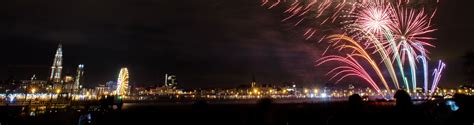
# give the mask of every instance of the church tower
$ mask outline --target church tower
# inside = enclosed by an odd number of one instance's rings
[[[51,74],[49,79],[53,82],[57,83],[61,82],[62,68],[63,70],[62,64],[63,60],[62,56],[63,58],[62,46],[60,43],[56,52],[53,64],[51,68]]]

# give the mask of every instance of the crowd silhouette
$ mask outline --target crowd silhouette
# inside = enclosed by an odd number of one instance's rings
[[[238,117],[241,119],[233,119],[236,120],[232,124],[255,125],[264,125],[307,124],[317,124],[317,120],[327,119],[326,125],[382,125],[473,125],[474,121],[472,106],[473,98],[470,96],[459,94],[454,95],[452,101],[454,101],[459,108],[455,111],[451,110],[444,99],[414,104],[410,95],[410,94],[403,90],[398,90],[394,95],[395,104],[389,106],[369,105],[360,95],[356,94],[350,96],[347,102],[339,103],[346,106],[335,106],[341,108],[336,112],[328,116],[328,112],[320,109],[318,110],[291,111],[283,111],[289,109],[280,109],[281,106],[286,104],[277,104],[270,98],[265,98],[258,101],[256,107],[243,117]],[[199,116],[194,123],[204,124],[215,123],[208,120],[202,120],[214,112],[207,111],[211,107],[206,101],[197,101],[193,106],[193,108]],[[308,119],[314,119],[316,122],[308,123]],[[298,105],[306,105],[304,104],[296,104],[296,110],[298,110]],[[324,104],[317,107],[325,108]],[[228,121],[216,122],[219,123],[224,123]],[[328,105],[333,105],[333,103],[328,103]],[[327,109],[331,110],[335,109]]]
[[[146,124],[150,123],[169,124],[175,124],[238,125],[305,125],[309,124],[324,125],[430,125],[473,125],[474,121],[472,105],[474,100],[472,96],[460,94],[455,94],[452,99],[440,99],[415,103],[406,91],[400,90],[393,95],[394,101],[365,101],[360,95],[356,94],[350,96],[347,101],[324,101],[316,103],[279,103],[276,101],[283,101],[270,98],[262,98],[255,104],[217,104],[205,99],[196,101],[190,105],[179,105],[175,104],[169,105],[155,105],[128,107],[124,109],[121,108],[123,103],[120,98],[112,96],[103,98],[100,102],[101,112],[92,112],[86,111],[78,113],[74,111],[68,112],[60,112],[28,119],[23,119],[19,117],[12,121],[6,122],[0,118],[0,122],[5,123],[16,123],[23,124],[42,123],[75,124],[79,123],[84,124]],[[3,118],[16,118],[13,116],[9,116],[5,113],[0,113]],[[52,121],[49,119],[57,119]]]
[[[372,124],[376,125],[380,124],[397,125],[468,125],[474,125],[474,114],[472,107],[473,97],[461,94],[456,94],[453,96],[453,100],[459,108],[453,112],[445,102],[448,100],[443,100],[433,103],[429,103],[422,105],[414,105],[410,96],[405,90],[399,90],[394,94],[395,104],[391,109],[383,111],[374,111],[366,108],[366,106],[359,95],[355,94],[349,97],[347,109],[330,117],[327,123],[329,125],[337,125],[360,124]],[[435,106],[432,108],[428,108],[431,104]]]

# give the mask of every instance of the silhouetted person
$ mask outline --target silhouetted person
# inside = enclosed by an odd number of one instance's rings
[[[109,108],[109,109],[113,109],[113,107],[115,102],[114,101],[116,97],[114,96],[108,96],[107,100],[107,104]]]
[[[349,99],[349,110],[362,110],[363,105],[363,101],[361,96],[357,94],[354,94],[350,96]]]
[[[396,105],[391,115],[394,115],[390,118],[394,118],[392,122],[388,124],[394,124],[398,125],[403,124],[425,124],[429,123],[427,120],[427,116],[419,109],[414,105],[413,104],[410,96],[406,91],[402,90],[398,90],[394,95],[394,97],[396,100]]]
[[[108,100],[109,102],[109,97],[103,96],[102,97],[100,100],[101,108],[102,111],[109,111],[110,107],[109,104]]]
[[[357,94],[354,94],[349,97],[348,104],[347,108],[343,111],[338,113],[334,116],[330,118],[329,117],[328,124],[331,125],[345,125],[352,124],[356,125],[361,124],[367,124],[367,118],[368,113],[364,111],[364,106],[363,101],[361,96]]]
[[[406,109],[413,108],[413,103],[412,103],[410,95],[405,91],[403,90],[399,90],[394,94],[394,98],[396,99],[396,108],[403,109],[403,110]]]
[[[123,103],[123,98],[120,96],[116,96],[116,98],[114,98],[115,100],[115,105],[117,106],[117,110],[121,111],[120,110],[122,109]],[[114,100],[112,99],[112,106],[114,104]]]
[[[455,94],[453,97],[454,101],[459,108],[455,111],[453,113],[446,124],[465,125],[470,125],[474,124],[474,117],[473,113],[472,104],[473,98],[463,94]]]
[[[84,114],[79,116],[78,123],[78,125],[87,125],[92,123],[92,117],[90,113],[86,114]]]

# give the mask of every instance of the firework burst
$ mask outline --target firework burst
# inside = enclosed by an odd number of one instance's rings
[[[378,35],[383,33],[391,22],[391,15],[392,8],[390,5],[390,3],[383,0],[374,0],[374,2],[371,2],[366,4],[360,5],[362,6],[358,8],[363,8],[359,11],[356,11],[352,17],[356,17],[354,18],[356,19],[352,22],[362,28],[362,30],[366,31],[366,32]]]
[[[411,51],[412,55],[402,54],[402,59],[404,62],[405,56],[411,56],[416,57],[418,53],[429,53],[422,47],[425,46],[435,47],[427,41],[433,40],[435,39],[426,35],[436,30],[431,28],[428,15],[423,10],[419,11],[413,9],[399,8],[393,14],[392,22],[388,25],[390,29],[393,34],[395,42],[396,42],[399,49],[403,49]]]
[[[308,40],[314,37],[320,37],[319,41],[328,40],[329,45],[323,55],[331,48],[338,51],[338,54],[325,56],[316,61],[318,66],[331,62],[339,62],[345,64],[344,66],[339,66],[327,73],[333,75],[330,79],[337,79],[336,83],[348,77],[353,76],[359,77],[368,83],[373,89],[382,94],[379,86],[370,73],[375,72],[374,76],[378,77],[383,86],[386,90],[390,90],[391,87],[383,74],[384,68],[388,71],[394,87],[397,89],[403,88],[399,85],[399,77],[403,81],[405,89],[415,91],[417,87],[417,72],[416,68],[418,63],[422,64],[424,75],[424,81],[423,90],[428,93],[428,52],[426,47],[435,47],[429,42],[436,39],[428,35],[436,30],[432,28],[431,22],[437,10],[436,8],[430,13],[421,7],[417,8],[410,8],[409,4],[413,2],[409,0],[304,0],[262,0],[262,5],[269,9],[275,8],[281,5],[288,5],[282,7],[287,15],[282,21],[287,21],[294,20],[294,26],[302,25],[307,26],[303,36]],[[431,95],[438,83],[445,65],[444,63],[440,62],[439,66],[435,71],[430,93]],[[343,28],[342,33],[336,33],[339,35],[325,35],[325,26]],[[410,72],[411,80],[407,80],[404,62],[408,61]],[[382,62],[385,67],[380,67],[377,61]],[[363,68],[364,64],[369,64],[370,68]],[[374,55],[378,55],[381,60],[377,60]],[[398,72],[395,70],[398,66]],[[306,21],[311,23],[303,23]],[[333,22],[341,22],[338,24]]]
[[[359,57],[367,62],[372,67],[373,71],[375,71],[380,80],[383,84],[386,90],[389,90],[390,88],[384,76],[383,75],[382,71],[372,57],[370,53],[368,53],[362,45],[358,42],[352,39],[351,37],[343,35],[332,35],[327,38],[330,39],[330,43],[341,51],[344,50],[353,51],[352,53],[347,55],[348,58],[354,59],[349,61],[355,61],[356,58],[354,57]],[[321,62],[326,63],[325,61],[321,61]],[[336,74],[333,78],[337,76]]]
[[[319,61],[318,66],[326,63],[333,62],[340,62],[348,65],[346,66],[340,66],[328,72],[328,74],[335,74],[330,78],[333,79],[337,77],[341,77],[335,82],[337,83],[344,79],[345,78],[351,76],[356,76],[364,80],[368,83],[370,84],[370,86],[380,94],[381,94],[381,90],[380,89],[376,83],[372,78],[370,75],[358,61],[351,55],[347,54],[346,57],[333,55],[326,56],[317,61],[318,63]]]

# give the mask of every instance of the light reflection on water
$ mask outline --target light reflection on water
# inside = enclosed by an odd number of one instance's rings
[[[332,98],[334,99],[281,99],[271,100],[276,104],[329,104],[337,102],[343,102],[348,100],[345,98],[336,99]],[[160,106],[187,106],[192,105],[196,102],[194,101],[188,101],[184,102],[147,102],[149,103],[132,102],[124,103],[122,110],[128,110],[132,108],[139,107]],[[206,100],[206,103],[211,105],[216,104],[220,104],[239,105],[251,105],[256,104],[261,100],[255,99],[253,100]],[[365,103],[368,105],[379,106],[395,106],[395,102],[393,101],[370,101]],[[413,101],[414,104],[417,105],[421,104],[426,101]]]

